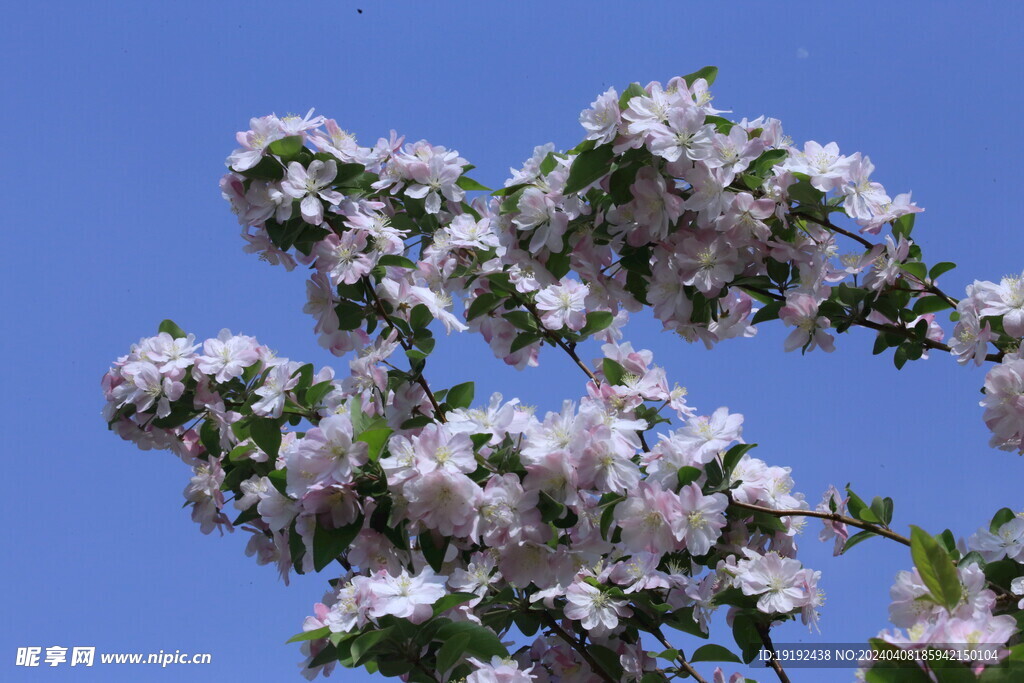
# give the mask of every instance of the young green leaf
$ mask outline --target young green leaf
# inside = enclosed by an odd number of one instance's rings
[[[917,526],[911,525],[911,555],[923,582],[936,602],[951,611],[959,604],[962,596],[962,588],[955,565],[947,550],[935,540],[935,538]]]
[[[474,382],[466,382],[452,387],[447,393],[445,401],[450,407],[455,409],[462,408],[469,408],[473,402],[474,394]]]
[[[741,659],[731,651],[724,647],[713,643],[709,643],[697,649],[690,657],[690,662],[700,662],[704,661],[741,663]]]
[[[606,144],[599,147],[583,152],[575,158],[571,166],[566,186],[561,194],[568,195],[577,192],[588,186],[610,172],[613,155],[612,144]]]
[[[167,332],[173,339],[186,338],[187,334],[173,321],[169,319],[165,319],[160,324],[157,331],[160,333]]]

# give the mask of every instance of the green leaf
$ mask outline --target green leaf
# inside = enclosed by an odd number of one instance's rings
[[[306,406],[312,408],[318,406],[323,398],[334,388],[333,382],[329,380],[314,385],[309,388],[305,395],[305,402]]]
[[[598,664],[603,671],[613,680],[623,680],[623,675],[624,671],[618,654],[612,650],[604,646],[595,644],[590,644],[587,648],[588,652]]]
[[[575,193],[591,184],[607,174],[610,170],[613,157],[612,144],[606,144],[599,147],[583,152],[575,158],[571,166],[566,186],[563,191],[564,196]]]
[[[173,321],[169,319],[165,319],[160,324],[158,328],[158,333],[167,333],[174,339],[183,338],[187,338],[188,335]]]
[[[527,311],[521,310],[516,310],[506,313],[502,316],[516,327],[521,330],[529,332],[536,332],[538,328],[536,320],[532,314]]]
[[[387,442],[393,430],[389,428],[377,428],[364,431],[355,440],[368,444],[369,461],[373,462],[377,461],[382,449]]]
[[[285,644],[289,644],[295,642],[307,641],[326,637],[330,635],[329,627],[325,626],[320,628],[299,633],[288,639]]]
[[[802,179],[798,182],[793,184],[787,189],[787,193],[790,199],[798,201],[802,207],[815,206],[820,204],[824,194],[811,185],[808,179]]]
[[[474,397],[474,382],[466,382],[452,387],[447,393],[445,401],[451,407],[456,409],[461,408],[470,408]]]
[[[713,124],[715,127],[717,132],[722,134],[727,135],[735,125],[732,121],[718,116],[705,116],[705,124]]]
[[[539,167],[540,172],[544,175],[550,174],[557,166],[557,159],[553,152],[549,152],[540,164]]]
[[[878,535],[870,530],[863,530],[852,536],[848,537],[840,553],[845,553],[853,547],[867,539]]]
[[[695,651],[690,657],[690,662],[699,662],[703,661],[718,662],[726,662],[741,663],[741,659],[736,655],[725,647],[715,644],[706,644]]]
[[[911,213],[900,217],[893,224],[892,232],[894,238],[898,239],[901,236],[907,238],[909,238],[915,223],[915,214]]]
[[[626,109],[630,100],[634,97],[641,96],[646,96],[647,94],[643,87],[638,83],[631,83],[620,97],[619,104],[619,108],[622,110]]]
[[[220,433],[219,428],[215,421],[211,419],[205,419],[202,424],[199,431],[200,441],[205,449],[211,454],[218,457],[222,451],[220,444]]]
[[[454,667],[463,657],[471,638],[469,633],[464,632],[457,634],[445,642],[439,650],[436,657],[436,669],[438,673],[443,673]]]
[[[695,81],[702,78],[707,82],[708,86],[713,85],[718,73],[718,68],[714,66],[706,66],[694,72],[683,77],[688,86],[692,86]]]
[[[389,637],[395,629],[394,625],[380,630],[371,631],[360,636],[353,641],[351,648],[351,655],[354,666],[361,666],[368,657],[375,650],[379,648],[383,641]]]
[[[928,275],[930,280],[934,281],[943,274],[950,271],[956,267],[956,264],[951,262],[940,262],[931,267]]]
[[[270,153],[282,158],[282,160],[286,162],[295,158],[304,147],[302,136],[297,135],[281,138],[270,143],[267,148]]]
[[[419,536],[419,542],[420,550],[430,566],[435,572],[440,573],[450,541],[449,537],[438,534],[442,540],[439,544],[437,539],[434,536],[434,532],[428,529],[423,531]]]
[[[693,615],[694,607],[688,607],[686,608],[678,609],[667,615],[663,619],[665,624],[683,632],[704,639],[708,639],[708,634],[703,631]]]
[[[767,176],[775,165],[787,158],[789,154],[787,150],[779,149],[773,149],[764,152],[751,164],[750,168],[755,175],[762,177]],[[760,187],[760,178],[758,178],[758,187]]]
[[[601,331],[609,327],[612,323],[614,319],[614,315],[610,312],[602,311],[587,312],[585,326],[580,330],[579,334],[585,337]]]
[[[881,524],[881,520],[862,499],[847,486],[846,491],[848,498],[848,508],[852,516],[861,521],[873,524]]]
[[[978,679],[964,664],[953,662],[942,662],[940,666],[933,667],[938,683],[977,683]]]
[[[935,296],[922,296],[918,298],[913,307],[913,313],[919,316],[924,314],[937,312],[953,307],[943,297]]]
[[[737,444],[730,448],[726,453],[723,459],[724,472],[731,473],[742,457],[746,453],[758,445],[754,443],[752,444]]]
[[[357,329],[362,325],[364,318],[364,311],[362,307],[346,300],[342,300],[334,308],[339,321],[339,330],[352,330]]]
[[[924,282],[927,276],[927,268],[925,264],[920,262],[908,262],[900,264],[900,269],[911,275],[919,281]]]
[[[284,170],[280,162],[271,156],[264,156],[257,165],[245,171],[239,172],[240,174],[249,179],[270,180],[280,180],[284,175]]]
[[[427,327],[434,319],[428,308],[422,304],[417,304],[412,310],[410,314],[409,325],[412,330],[419,330]]]
[[[317,572],[321,571],[349,547],[362,528],[364,519],[361,515],[355,522],[337,529],[325,529],[318,520],[314,533],[313,550],[314,567]]]
[[[902,344],[897,348],[893,359],[895,367],[899,370],[905,365],[908,359],[908,348],[906,344]]]
[[[1012,509],[1008,508],[1002,508],[996,512],[990,523],[990,531],[993,533],[998,533],[998,530],[1004,525],[1016,517],[1016,515]]]
[[[433,604],[433,615],[437,616],[452,608],[470,601],[478,597],[475,593],[457,592],[445,595]]]
[[[755,525],[765,531],[776,533],[786,533],[787,529],[785,525],[779,517],[772,514],[761,512],[753,512],[750,516]]]
[[[328,643],[307,665],[307,669],[313,669],[338,660],[339,656],[336,647],[332,644]]]
[[[979,679],[980,683],[1020,683],[1024,674],[1024,666],[1014,660],[1004,665],[986,667]]]
[[[277,458],[282,438],[281,428],[276,419],[255,417],[250,419],[249,428],[250,435],[258,447],[267,454],[272,462]]]
[[[368,184],[376,181],[378,177],[374,174],[364,174],[365,168],[362,164],[356,163],[343,163],[337,165],[337,174],[333,183],[336,186],[358,186],[365,181]]]
[[[377,265],[402,267],[408,269],[415,270],[416,266],[414,262],[408,258],[404,256],[396,254],[387,254],[380,257],[377,262]]]
[[[754,618],[744,613],[740,613],[734,616],[732,629],[734,638],[740,648],[743,662],[748,664],[754,660],[763,644]]]
[[[442,641],[446,641],[460,633],[466,633],[470,634],[470,640],[466,647],[466,652],[477,657],[490,658],[494,656],[507,657],[508,652],[495,633],[489,629],[470,622],[452,622],[441,627],[438,631],[436,638]]]
[[[289,530],[288,538],[289,550],[294,568],[297,574],[304,574],[303,565],[303,561],[306,551],[304,540],[301,535],[297,530],[296,521],[292,521]],[[280,473],[284,470],[276,470]]]
[[[468,191],[486,191],[490,192],[491,188],[485,186],[470,177],[464,175],[459,177],[456,183],[459,188]]]
[[[614,510],[618,503],[626,498],[619,494],[606,494],[606,496],[613,496],[607,500],[602,496],[602,504],[603,510],[600,521],[600,532],[603,539],[609,539],[609,531],[614,521]]]
[[[565,505],[557,501],[549,494],[545,490],[540,490],[537,508],[541,515],[542,522],[547,523],[559,519],[562,515],[565,509]]]
[[[554,253],[549,255],[545,266],[554,278],[561,279],[570,271],[570,257],[568,253]]]
[[[512,343],[511,343],[509,352],[514,353],[542,339],[541,335],[536,333],[522,332],[516,336]]]
[[[690,466],[683,466],[678,469],[677,474],[677,480],[680,488],[684,487],[698,480],[703,473],[701,469]]]
[[[758,310],[752,318],[752,324],[756,325],[760,323],[776,319],[779,317],[779,313],[781,309],[785,304],[781,301],[773,301]]]
[[[984,573],[988,581],[1009,591],[1012,581],[1020,575],[1020,566],[1012,560],[1006,558],[988,563],[984,565]]]
[[[609,385],[621,385],[623,377],[626,373],[622,365],[612,359],[604,358],[602,365],[602,371]]]
[[[878,656],[880,664],[867,670],[865,679],[869,683],[930,683],[931,679],[923,670],[917,662],[909,658],[896,655],[883,655]],[[903,649],[879,639],[870,639],[869,641],[874,651],[884,652],[888,651],[893,652]]]
[[[962,596],[962,588],[955,565],[947,551],[929,534],[917,526],[911,525],[911,553],[914,563],[920,574],[923,582],[936,602],[951,612],[959,603]]]
[[[883,525],[889,525],[892,519],[893,507],[893,503],[892,499],[888,497],[884,498],[876,496],[874,497],[870,506],[871,511],[880,521]]]
[[[466,314],[466,320],[470,321],[485,314],[489,313],[499,306],[504,299],[504,297],[494,293],[485,292],[477,296],[471,303]]]

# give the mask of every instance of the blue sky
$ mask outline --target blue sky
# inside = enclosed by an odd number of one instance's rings
[[[184,681],[196,678],[190,667],[15,668],[17,646],[95,646],[102,652],[210,652],[214,663],[198,673],[222,680],[297,680],[298,649],[284,645],[326,587],[326,577],[301,577],[288,588],[243,554],[246,534],[202,536],[181,506],[188,470],[167,452],[141,452],[104,429],[99,379],[112,360],[168,316],[203,339],[224,327],[250,334],[292,359],[329,364],[303,315],[304,279],[243,255],[235,221],[216,187],[235,134],[253,116],[318,109],[369,144],[392,129],[456,149],[479,167],[474,176],[493,187],[544,141],[566,149],[581,137],[576,115],[607,87],[672,77],[717,64],[716,105],[739,116],[775,115],[795,140],[837,141],[843,151],[869,154],[890,193],[912,190],[922,213],[915,231],[929,262],[956,261],[943,286],[956,296],[973,280],[1020,272],[1022,195],[1014,186],[1024,149],[1019,129],[1024,61],[1018,30],[1024,11],[1012,3],[788,3],[597,2],[439,3],[336,0],[332,2],[6,3],[0,33],[3,151],[3,232],[14,252],[0,269],[5,333],[0,338],[0,406],[5,417],[3,618],[0,622],[0,678],[22,680]],[[638,320],[631,340],[650,349],[705,413],[722,404],[746,415],[745,435],[769,463],[792,466],[798,489],[815,503],[827,485],[851,483],[862,496],[891,495],[896,501],[895,523],[970,534],[1002,506],[1020,507],[1021,458],[989,449],[978,401],[983,374],[939,355],[896,372],[888,357],[872,357],[869,334],[844,335],[834,354],[784,355],[777,327],[706,353]],[[887,624],[888,586],[911,558],[897,546],[873,542],[835,560],[812,526],[803,543],[803,562],[822,570],[827,599],[818,636],[799,626],[782,629],[776,641],[862,642]],[[475,378],[478,398],[497,390],[548,410],[584,391],[577,369],[549,352],[540,370],[517,373],[494,360],[482,340],[462,335],[439,342],[429,377],[442,386]],[[848,671],[793,671],[793,681],[849,680]],[[360,672],[342,671],[335,680],[372,680]],[[727,630],[711,640],[731,646]]]

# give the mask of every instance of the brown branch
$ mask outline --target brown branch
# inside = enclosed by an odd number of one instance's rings
[[[868,531],[910,547],[910,540],[884,527],[864,522],[838,513],[822,512],[814,510],[787,509],[783,510],[739,502],[730,497],[730,505],[739,508],[772,515],[778,517],[786,517],[797,516],[818,518],[841,523]]]
[[[566,353],[577,365],[595,384],[599,384],[598,380],[591,370],[586,366],[575,352],[574,348],[568,344],[558,335],[544,327],[541,317],[533,304],[518,297],[513,296],[517,303],[523,306],[533,317],[537,323],[539,329],[545,337],[563,349]]]
[[[857,234],[835,225],[826,219],[820,219],[802,212],[795,212],[794,215],[826,228],[832,231],[845,236],[858,242],[868,249],[874,248],[875,244]]]
[[[897,334],[907,339],[916,341],[928,348],[952,354],[951,348],[946,344],[929,339],[917,339],[911,330],[894,325],[876,323],[865,318],[854,320],[853,324],[877,331]],[[777,301],[786,301],[785,296],[757,287],[746,285],[738,285],[740,289],[751,291],[759,295],[765,296]],[[1004,353],[1000,352],[987,354],[985,358],[989,361],[999,363],[1003,359]],[[945,294],[940,294],[945,298]]]
[[[393,323],[384,309],[380,300],[377,296],[374,287],[368,278],[364,277],[363,280],[367,291],[370,297],[373,301],[374,307],[377,312],[390,329],[394,331],[400,344],[405,351],[410,351],[413,347],[398,328]],[[424,391],[434,410],[436,418],[442,423],[446,422],[443,412],[424,377],[421,370],[415,374],[415,380],[421,387]]]
[[[705,679],[700,675],[686,659],[684,653],[671,645],[656,625],[652,632],[662,645],[669,649],[674,649],[678,652],[677,659],[681,668],[687,672],[698,683],[707,683]]]
[[[766,648],[771,654],[769,665],[775,672],[781,683],[790,683],[788,676],[777,658],[776,652],[770,636],[770,625],[758,623],[756,627],[762,642]]]

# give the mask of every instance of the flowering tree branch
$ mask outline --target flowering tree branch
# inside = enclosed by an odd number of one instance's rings
[[[1024,517],[1004,508],[966,542],[913,527],[909,539],[890,530],[894,501],[829,490],[816,510],[806,510],[788,469],[751,456],[739,413],[698,414],[647,351],[622,340],[629,313],[648,307],[665,328],[710,348],[777,319],[791,329],[783,349],[832,352],[836,336],[856,325],[876,330],[875,354],[891,349],[896,367],[942,349],[962,364],[991,362],[982,403],[995,447],[1024,452],[1024,361],[1017,350],[1024,335],[1024,277],[974,283],[959,301],[934,284],[954,263],[927,265],[911,234],[919,211],[908,193],[889,197],[863,154],[842,155],[835,143],[792,146],[775,119],[729,121],[710,103],[711,67],[667,83],[608,90],[580,115],[586,139],[567,153],[543,146],[489,199],[458,152],[422,141],[407,144],[394,133],[369,149],[324,117],[261,117],[241,133],[220,188],[244,227],[245,249],[288,269],[310,265],[306,306],[323,346],[339,357],[357,350],[345,374],[277,357],[252,337],[224,332],[200,343],[169,320],[116,361],[103,379],[108,426],[144,448],[169,448],[193,469],[185,500],[202,532],[247,530],[248,552],[282,574],[344,569],[297,635],[310,675],[358,665],[415,683],[455,680],[526,683],[540,676],[562,679],[588,666],[599,681],[703,678],[693,664],[723,655],[703,647],[660,668],[642,647],[645,632],[670,649],[661,626],[704,638],[712,611],[728,605],[740,654],[725,659],[750,663],[761,646],[773,651],[770,625],[797,618],[813,628],[822,602],[817,572],[798,560],[796,516],[820,518],[838,553],[875,534],[909,546],[914,569],[898,576],[890,612],[897,629],[930,634],[929,644],[948,649],[959,633],[982,633],[972,641],[1004,644],[1017,635],[1024,582]],[[470,381],[433,392],[422,374],[438,330],[479,333],[501,360],[518,368],[536,366],[546,345],[559,346],[588,377],[587,394],[542,417],[497,393],[481,405]],[[588,340],[602,341],[600,367],[591,370],[576,352]],[[883,631],[872,647],[918,647],[901,631]],[[511,655],[502,639],[513,626],[535,641]],[[854,240],[867,252],[836,258],[835,234]],[[954,332],[947,336],[935,316],[949,309]],[[400,348],[409,360],[409,373],[390,360]],[[644,432],[666,425],[652,449]]]

